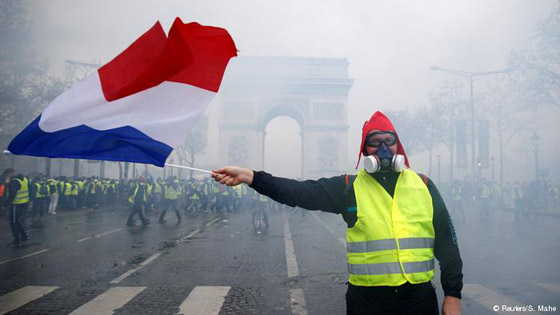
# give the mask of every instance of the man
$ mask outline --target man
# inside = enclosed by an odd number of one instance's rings
[[[50,201],[49,203],[48,214],[55,215],[58,203],[59,196],[58,189],[58,182],[54,179],[48,179],[49,188],[50,196]]]
[[[33,209],[32,218],[34,219],[38,216],[41,221],[43,216],[48,209],[49,204],[50,196],[49,186],[43,177],[38,177],[34,183],[33,196]]]
[[[355,176],[344,175],[316,180],[299,181],[271,176],[266,173],[231,166],[214,171],[213,179],[229,186],[246,183],[258,192],[278,202],[292,206],[341,214],[347,225],[349,284],[346,298],[348,314],[438,314],[437,296],[430,281],[434,275],[434,256],[439,260],[441,271],[441,282],[445,296],[442,309],[443,314],[460,314],[460,303],[462,284],[462,263],[452,223],[441,196],[432,181],[404,167],[409,165],[404,149],[393,126],[387,117],[380,112],[376,112],[363,126],[359,159],[363,154],[365,168]]]
[[[181,193],[181,189],[179,183],[172,177],[167,179],[166,183],[163,188],[163,197],[164,201],[163,206],[159,219],[159,223],[162,224],[166,222],[165,219],[166,212],[171,209],[175,212],[177,219],[177,224],[181,224],[181,216],[179,212],[178,204],[178,200]]]
[[[8,188],[8,196],[7,203],[9,206],[9,211],[10,227],[14,238],[13,242],[9,244],[16,248],[21,248],[23,242],[29,239],[29,238],[25,231],[25,222],[24,222],[27,209],[30,201],[29,186],[29,180],[21,174],[16,174],[16,170],[9,168],[5,170],[4,175],[10,178],[10,182]]]
[[[147,202],[148,196],[148,189],[145,177],[140,176],[136,185],[132,189],[129,193],[129,201],[132,205],[132,209],[127,221],[127,226],[134,226],[135,224],[133,219],[135,214],[137,214],[141,221],[144,227],[151,223],[149,220],[144,217],[144,213]]]

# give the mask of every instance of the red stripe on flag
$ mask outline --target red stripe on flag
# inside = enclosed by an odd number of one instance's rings
[[[221,28],[208,26],[203,26],[197,23],[193,23],[183,24],[180,18],[176,18],[169,32],[169,41],[180,41],[181,38],[188,46],[192,55],[193,63],[182,71],[170,79],[169,81],[179,82],[189,84],[212,91],[217,92],[221,83],[225,70],[230,58],[237,56],[237,49],[232,39],[227,30]]]
[[[111,101],[131,95],[158,85],[164,81],[171,81],[188,84],[212,91],[217,92],[219,87],[229,59],[237,55],[235,45],[227,31],[220,28],[205,26],[195,23],[184,24],[178,17],[174,22],[167,38],[159,22],[135,41],[119,55],[98,70],[104,95],[107,100]]]

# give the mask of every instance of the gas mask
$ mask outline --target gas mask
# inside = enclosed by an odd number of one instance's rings
[[[405,160],[404,156],[399,154],[393,155],[384,143],[381,144],[375,154],[371,155],[365,157],[364,162],[364,167],[367,173],[371,174],[380,171],[385,172],[391,170],[398,172],[402,172],[405,166]]]

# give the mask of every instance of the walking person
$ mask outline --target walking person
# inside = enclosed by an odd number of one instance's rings
[[[10,178],[10,182],[8,188],[8,196],[7,203],[9,206],[9,211],[10,227],[14,240],[9,245],[13,246],[13,248],[21,248],[24,242],[30,239],[25,231],[25,216],[30,201],[29,186],[29,180],[22,174],[17,174],[14,168],[9,168],[5,170],[4,175]]]
[[[158,222],[162,224],[166,222],[165,219],[166,212],[171,209],[175,212],[177,219],[177,225],[181,222],[182,218],[181,217],[178,206],[178,200],[181,193],[181,189],[178,182],[172,178],[168,178],[163,188],[163,208],[160,215]]]
[[[127,221],[127,226],[135,226],[134,217],[137,214],[144,227],[151,223],[150,221],[144,217],[145,208],[147,204],[148,194],[148,187],[145,178],[142,176],[140,176],[137,183],[129,193],[129,202],[133,205]]]

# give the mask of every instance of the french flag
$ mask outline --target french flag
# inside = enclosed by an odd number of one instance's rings
[[[194,124],[217,93],[229,60],[237,55],[237,50],[231,37],[225,29],[192,23],[184,24],[178,17],[174,22],[167,37],[159,22],[115,58],[97,71],[56,98],[35,120],[13,139],[8,148],[11,153],[21,155],[135,162],[163,166],[172,149],[181,144]]]

